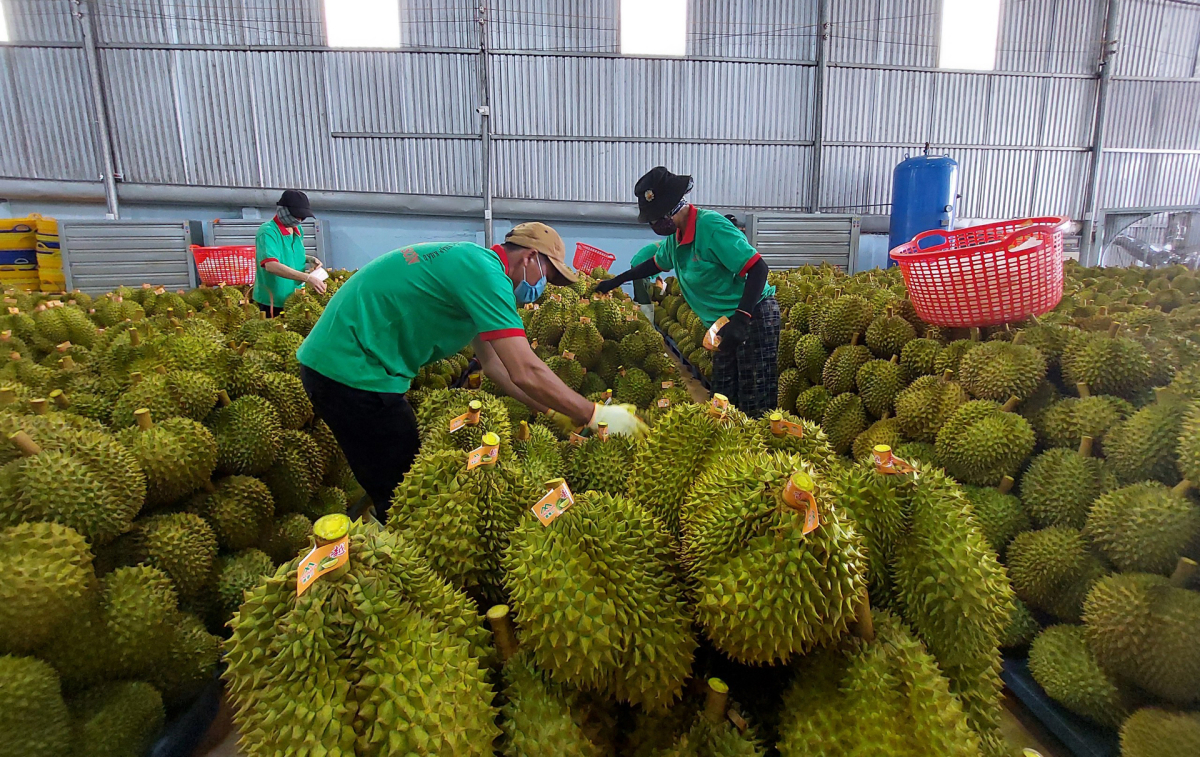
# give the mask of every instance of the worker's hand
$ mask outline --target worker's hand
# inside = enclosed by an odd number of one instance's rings
[[[318,257],[311,255],[306,255],[305,271],[310,273],[323,265]]]
[[[304,281],[318,293],[325,293],[327,288],[325,281],[311,274],[306,275]]]
[[[751,317],[743,311],[737,310],[729,321],[718,333],[720,340],[718,351],[725,354],[732,354],[747,339]]]
[[[630,404],[614,405],[604,405],[598,403],[588,426],[592,431],[596,431],[600,423],[606,423],[610,434],[626,435],[638,439],[643,439],[648,433],[648,427],[636,414],[636,407]]]
[[[613,278],[599,282],[595,288],[596,293],[605,294],[616,289],[621,285],[619,278]]]

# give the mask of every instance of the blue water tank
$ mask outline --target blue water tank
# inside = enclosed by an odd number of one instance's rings
[[[919,233],[935,229],[953,229],[958,176],[958,163],[949,157],[923,155],[906,159],[894,168],[889,240],[889,250],[909,241]],[[896,264],[889,256],[888,267]]]

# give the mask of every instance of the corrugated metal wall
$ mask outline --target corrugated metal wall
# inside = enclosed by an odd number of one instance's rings
[[[91,0],[117,161],[122,180],[138,183],[478,195],[481,190],[479,24],[474,0],[400,0],[402,51],[343,51],[325,47],[322,0]],[[813,134],[813,98],[819,37],[817,0],[689,0],[688,58],[675,60],[619,57],[620,0],[487,0],[495,197],[627,203],[635,177],[656,163],[696,174],[698,203],[808,210]],[[893,165],[928,142],[962,162],[963,217],[1083,213],[1105,0],[1008,0],[1004,5],[996,73],[937,71],[940,0],[831,0],[821,208],[834,211],[885,212]],[[1127,0],[1113,87],[1101,205],[1188,204],[1200,201],[1200,8],[1168,0]],[[0,176],[20,178],[97,180],[100,169],[80,33],[71,0],[0,0],[14,42],[0,49]]]

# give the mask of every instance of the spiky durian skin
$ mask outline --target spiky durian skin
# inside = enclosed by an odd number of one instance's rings
[[[593,490],[615,495],[623,495],[627,489],[628,471],[637,450],[637,443],[629,436],[611,436],[605,439],[593,436],[571,451],[565,465],[565,476],[572,491],[577,492]]]
[[[885,314],[875,318],[867,329],[865,337],[867,345],[877,357],[886,360],[894,355],[900,356],[904,347],[911,341],[916,338],[916,332],[913,326],[906,320],[898,316],[889,316]]]
[[[165,713],[161,694],[151,684],[134,681],[124,681],[99,686],[71,699],[69,706],[75,721],[74,753],[86,757],[139,757],[144,754],[165,723]]]
[[[304,508],[315,493],[324,476],[323,457],[320,448],[312,438],[300,431],[283,431],[279,437],[279,450],[273,465],[262,476],[262,480],[270,490],[276,513],[296,512]]]
[[[964,490],[972,506],[976,521],[981,531],[997,555],[1003,555],[1009,542],[1019,533],[1029,530],[1032,526],[1029,518],[1019,499],[1014,495],[1003,493],[993,487],[979,487],[967,486]]]
[[[1200,753],[1200,713],[1171,711],[1155,708],[1144,708],[1138,710],[1123,723],[1120,730],[1121,757],[1171,757]]]
[[[856,377],[856,384],[866,410],[876,417],[881,417],[886,413],[892,412],[897,394],[907,386],[908,379],[905,369],[897,363],[893,363],[886,360],[873,360],[864,364],[858,371]]]
[[[1006,476],[1014,475],[1033,450],[1036,440],[1032,429],[1024,418],[1014,413],[1004,413],[997,404],[989,401],[975,400],[962,405],[947,420],[937,435],[936,447],[939,458],[951,475],[965,484],[995,486]]]
[[[314,522],[324,516],[332,514],[344,514],[348,506],[348,497],[344,490],[335,486],[320,486],[311,498],[308,504],[300,510],[300,514]]]
[[[424,552],[435,570],[459,587],[488,592],[489,599],[498,599],[501,582],[500,559],[509,542],[509,535],[524,514],[544,493],[544,487],[530,479],[523,469],[501,459],[495,465],[466,470],[467,455],[456,450],[429,453],[419,457],[394,492],[387,527],[414,543]]]
[[[1072,711],[1105,727],[1116,728],[1129,715],[1129,701],[1117,685],[1102,669],[1087,647],[1083,629],[1079,626],[1055,625],[1044,629],[1032,643],[1029,654],[1029,672],[1048,695]]]
[[[0,558],[9,576],[0,585],[0,605],[5,608],[0,617],[0,653],[25,653],[33,651],[49,640],[61,625],[70,621],[82,608],[86,596],[92,590],[95,579],[92,567],[92,554],[85,539],[71,528],[55,523],[32,522],[0,530]]]
[[[959,375],[960,365],[965,355],[981,344],[971,340],[956,340],[945,346],[939,353],[935,363],[935,375],[943,375],[947,370],[951,371],[951,378],[957,379]]]
[[[263,375],[259,394],[268,401],[278,414],[283,429],[299,429],[313,418],[313,407],[299,379],[291,374],[269,371]]]
[[[912,340],[905,344],[900,354],[900,363],[906,370],[910,376],[914,378],[927,375],[934,375],[937,358],[942,349],[942,345],[935,340],[924,338]]]
[[[165,653],[179,617],[177,595],[171,580],[165,572],[150,566],[119,568],[101,580],[104,622],[122,666],[128,670],[142,670],[145,665],[161,658]]]
[[[822,373],[821,383],[828,389],[831,394],[837,395],[855,391],[858,372],[865,365],[872,360],[872,355],[869,349],[862,345],[852,345],[846,344],[834,350],[827,361]]]
[[[220,558],[216,569],[217,579],[217,590],[222,624],[227,623],[243,602],[245,592],[251,589],[267,576],[274,573],[275,566],[270,556],[260,550],[251,548]]]
[[[189,599],[199,596],[209,583],[218,545],[218,540],[208,522],[195,514],[182,512],[161,514],[139,520],[129,538],[136,561],[158,568],[169,576],[178,594]]]
[[[424,442],[425,448],[431,451],[443,449],[455,449],[465,452],[470,452],[482,446],[482,437],[489,432],[497,434],[500,438],[500,452],[502,459],[511,459],[511,420],[504,404],[491,396],[472,396],[466,393],[452,396],[439,417],[433,419]],[[452,420],[468,412],[470,402],[474,399],[479,399],[482,405],[479,422],[474,425],[464,425],[451,433],[450,426]]]
[[[211,526],[219,544],[225,550],[235,551],[248,548],[258,543],[275,514],[275,506],[271,490],[259,479],[249,476],[230,476],[216,482],[215,487],[205,497],[203,492],[194,499],[192,509],[206,520]]]
[[[203,622],[196,616],[189,613],[181,616],[164,660],[150,672],[149,681],[161,693],[168,708],[177,708],[191,703],[199,692],[213,679],[220,657],[221,638],[208,632]]]
[[[631,368],[627,367],[622,375],[616,376],[615,385],[614,400],[619,403],[632,404],[641,409],[648,408],[653,402],[655,395],[655,386],[647,373],[638,368]]]
[[[814,384],[819,384],[822,380],[823,370],[829,356],[819,336],[811,334],[801,335],[797,340],[794,352],[794,358],[797,370],[809,381]]]
[[[998,643],[1006,625],[1013,594],[1004,569],[970,516],[969,504],[959,485],[938,469],[924,469],[910,479],[906,502],[911,515],[909,530],[896,549],[893,567],[898,605],[903,616],[928,647],[951,682],[951,690],[961,697],[968,720],[986,746],[1000,739],[998,728],[1000,688]]]
[[[800,393],[796,400],[796,413],[806,420],[818,423],[822,420],[828,404],[832,397],[828,390],[822,385],[818,384]]]
[[[1067,397],[1047,408],[1041,415],[1036,424],[1040,439],[1045,446],[1078,449],[1083,436],[1091,436],[1093,440],[1093,454],[1102,454],[1104,440],[1110,430],[1135,412],[1131,404],[1120,398],[1108,396],[1091,396],[1086,398]]]
[[[290,513],[276,518],[259,545],[260,549],[268,554],[277,563],[285,563],[310,549],[312,545],[312,521],[301,513]]]
[[[561,684],[550,681],[533,665],[527,654],[521,653],[506,662],[503,673],[505,703],[501,709],[501,728],[503,735],[499,751],[505,757],[548,757],[552,754],[568,757],[602,757],[604,753],[600,746],[590,740],[582,725],[583,717],[580,694]]]
[[[1084,599],[1095,580],[1106,573],[1104,566],[1088,549],[1086,541],[1078,530],[1067,527],[1056,526],[1034,531],[1028,531],[1017,535],[1009,545],[1006,555],[1008,569],[1016,594],[1030,606],[1050,613],[1064,620],[1079,621]]]
[[[1027,605],[1018,598],[1014,598],[1011,609],[1007,626],[1002,636],[1000,645],[1002,649],[1016,649],[1025,647],[1030,643],[1041,629],[1040,624],[1029,609]]]
[[[5,735],[5,743],[0,752],[10,757],[60,757],[71,753],[71,718],[62,696],[58,675],[51,666],[40,660],[30,657],[0,656],[0,697],[6,703],[0,714],[0,727]]]
[[[774,434],[771,429],[770,411],[764,413],[760,419],[755,422],[759,437],[763,440],[769,450],[798,456],[816,468],[818,473],[828,473],[838,459],[824,432],[818,424],[798,417],[785,410],[782,415],[784,420],[801,426],[803,433],[802,437],[787,433]]]
[[[850,451],[855,438],[867,428],[867,420],[861,399],[858,395],[848,392],[831,399],[825,409],[821,424],[829,439],[831,447],[839,454],[844,454]]]
[[[795,408],[796,399],[802,391],[808,389],[810,385],[807,379],[794,368],[785,369],[780,375],[778,381],[777,402],[778,406],[785,411],[792,412]]]
[[[959,367],[959,379],[965,389],[975,398],[1003,402],[1014,396],[1023,401],[1033,395],[1047,372],[1046,360],[1036,348],[1004,341],[989,341],[968,352],[963,358]]]
[[[782,757],[871,757],[877,755],[953,755],[957,757],[979,757],[980,741],[965,719],[963,705],[941,673],[935,660],[899,619],[883,610],[874,611],[875,642],[868,643],[850,638],[842,650],[832,649],[820,651],[802,660],[796,682],[784,697],[784,715],[778,747]]]
[[[867,575],[870,587],[870,597],[879,604],[890,601],[894,595],[892,569],[895,548],[907,527],[906,503],[902,500],[898,489],[900,482],[893,476],[876,472],[872,461],[864,461],[856,464],[838,466],[823,480],[829,493],[850,518],[861,534],[868,568]]]
[[[1042,527],[1056,525],[1079,529],[1083,527],[1090,507],[1096,498],[1116,485],[1115,477],[1100,459],[1082,456],[1073,450],[1057,448],[1049,450],[1034,458],[1021,480],[1021,499],[1026,511],[1036,524]]]
[[[937,376],[921,376],[900,392],[895,399],[896,417],[900,420],[901,428],[908,437],[918,441],[933,442],[948,417],[970,399],[958,382],[943,381]]]
[[[225,646],[229,694],[242,735],[241,748],[250,757],[284,754],[403,754],[492,755],[492,740],[498,734],[490,701],[493,696],[479,661],[487,641],[474,604],[432,573],[412,547],[388,532],[366,526],[351,526],[349,571],[340,578],[322,577],[303,595],[296,597],[296,562],[255,586],[230,624],[234,633]]]
[[[146,430],[138,428],[127,429],[118,435],[118,440],[134,455],[146,477],[147,483],[146,505],[150,507],[173,502],[200,488],[210,479],[217,463],[217,444],[210,431],[197,422],[186,418],[168,418]]]
[[[1177,494],[1159,482],[1143,482],[1109,492],[1095,501],[1087,516],[1084,534],[1106,559],[1122,572],[1142,572],[1168,575],[1174,570],[1179,559],[1200,531],[1200,509],[1183,494]]]
[[[278,413],[265,398],[254,395],[246,395],[235,400],[229,405],[215,411],[210,421],[218,450],[217,459],[218,468],[224,473],[236,475],[257,475],[266,471],[274,461],[279,447],[278,439],[282,429]]]
[[[717,723],[703,715],[696,717],[690,729],[679,737],[675,743],[655,753],[655,757],[700,757],[705,754],[722,757],[765,757],[766,752],[758,742],[754,730],[749,728],[744,734],[724,718]]]
[[[535,483],[542,483],[555,478],[563,477],[564,469],[562,456],[559,450],[558,441],[550,430],[543,426],[535,424],[528,424],[530,438],[526,440],[513,439],[513,447],[516,461],[523,467]]]
[[[1113,395],[1126,398],[1132,397],[1147,385],[1151,377],[1151,361],[1144,348],[1134,340],[1122,337],[1111,337],[1104,333],[1077,332],[1068,340],[1061,359],[1064,382],[1070,387],[1085,382],[1093,394]]]
[[[854,334],[865,334],[875,316],[874,309],[866,299],[855,295],[847,295],[834,300],[829,306],[822,319],[819,332],[824,345],[830,349],[850,342]]]
[[[1167,579],[1156,575],[1141,573],[1125,573],[1106,577],[1096,582],[1084,603],[1083,619],[1089,646],[1106,671],[1172,704],[1191,706],[1200,701],[1200,652],[1192,637],[1200,622],[1200,593],[1170,585]]]
[[[665,709],[678,697],[690,670],[696,643],[691,631],[692,619],[673,565],[672,540],[657,520],[630,499],[592,492],[575,495],[575,504],[545,528],[536,518],[527,517],[514,532],[504,557],[505,583],[524,634],[524,643],[533,660],[556,681],[606,693],[616,698],[654,710]]]
[[[901,430],[899,421],[893,417],[875,422],[855,438],[852,445],[851,454],[855,460],[860,460],[872,454],[874,447],[878,445],[886,445],[894,449],[906,440]]]
[[[1181,431],[1184,406],[1174,401],[1164,401],[1151,404],[1139,410],[1127,419],[1111,429],[1106,437],[1105,450],[1106,459],[1120,480],[1127,484],[1145,480],[1158,480],[1171,486],[1179,481],[1175,459],[1178,440]]]

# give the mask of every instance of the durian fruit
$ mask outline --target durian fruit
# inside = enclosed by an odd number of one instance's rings
[[[199,597],[208,586],[217,552],[218,540],[208,522],[194,513],[176,512],[155,515],[136,521],[134,531],[117,542],[118,551],[124,552],[125,562],[132,564],[143,564],[156,567],[170,577],[176,591],[182,597],[190,600]]]
[[[323,457],[320,447],[306,434],[300,431],[283,431],[279,437],[279,449],[274,463],[262,476],[262,480],[269,488],[273,499],[275,512],[284,513],[302,510],[314,495],[324,476]]]
[[[240,749],[250,757],[287,753],[340,755],[365,754],[492,755],[492,740],[499,734],[482,659],[487,657],[486,631],[481,627],[476,606],[433,573],[410,544],[376,527],[349,524],[348,566],[318,578],[302,595],[297,595],[297,562],[291,563],[253,588],[230,624],[234,633],[225,648],[227,689],[242,736]],[[334,542],[346,533],[348,518],[328,515],[317,530]]]
[[[312,522],[326,515],[337,514],[345,514],[349,504],[346,492],[339,487],[322,485],[318,487],[306,506],[300,509],[300,513]]]
[[[274,461],[279,449],[279,437],[282,430],[278,413],[266,399],[255,395],[245,395],[217,409],[210,418],[209,423],[217,445],[217,467],[223,473],[234,475],[258,475],[266,472]]]
[[[959,378],[960,365],[965,355],[980,345],[978,341],[967,339],[953,341],[944,347],[938,354],[934,367],[934,375],[943,375],[950,370],[950,378],[955,380]]]
[[[481,395],[470,399],[468,394],[454,396],[446,406],[440,417],[433,420],[423,445],[427,450],[454,449],[469,453],[483,445],[482,438],[489,433],[493,433],[500,437],[501,443],[500,453],[506,459],[511,459],[511,421],[504,405],[493,397]],[[468,416],[454,431],[450,430],[453,421],[464,415]]]
[[[724,458],[695,481],[683,510],[681,537],[683,562],[694,585],[696,619],[714,646],[738,662],[770,665],[837,639],[854,618],[859,597],[865,592],[867,564],[858,532],[833,495],[820,482],[814,468],[795,457],[751,452]],[[795,486],[813,493],[820,525],[804,535],[806,508],[791,504],[784,490]]]
[[[1171,486],[1180,481],[1176,464],[1176,449],[1182,426],[1182,416],[1187,408],[1164,391],[1159,400],[1144,407],[1110,430],[1106,438],[1105,451],[1106,459],[1120,480],[1127,483],[1149,480],[1158,480]]]
[[[208,632],[203,622],[194,614],[183,614],[177,625],[165,658],[150,672],[149,681],[161,694],[168,709],[178,709],[192,703],[203,688],[213,680],[220,658],[221,638]]]
[[[821,382],[834,396],[855,391],[858,372],[865,365],[872,360],[872,354],[867,347],[857,344],[857,334],[855,334],[853,343],[843,345],[834,349],[827,361],[822,373]]]
[[[1192,402],[1188,407],[1181,426],[1181,432],[1178,439],[1177,456],[1177,465],[1179,473],[1186,479],[1192,481],[1200,481],[1200,403]]]
[[[904,347],[917,336],[914,327],[905,319],[897,315],[893,315],[890,307],[887,312],[875,318],[867,329],[865,337],[867,345],[877,358],[886,360],[894,356],[899,358]]]
[[[275,571],[275,565],[270,556],[258,549],[249,548],[220,558],[216,568],[216,585],[218,600],[218,610],[221,625],[225,625],[242,604],[245,592],[251,589]]]
[[[959,383],[950,380],[950,374],[946,373],[941,376],[921,376],[895,396],[895,412],[902,430],[907,437],[920,441],[935,442],[938,432],[952,414],[970,399]]]
[[[608,435],[606,424],[602,424],[600,433],[590,437],[572,449],[565,463],[565,477],[572,491],[581,492],[592,490],[615,495],[622,495],[626,492],[629,470],[637,450],[637,442],[629,436]]]
[[[275,563],[279,564],[288,562],[302,553],[307,552],[311,547],[313,522],[301,513],[291,513],[276,517],[264,536],[259,548],[270,556]]]
[[[70,622],[85,605],[85,598],[92,591],[95,581],[92,565],[92,553],[83,537],[68,527],[55,523],[31,522],[0,530],[0,558],[6,567],[9,578],[0,585],[0,603],[6,609],[0,616],[0,653],[24,654],[35,650],[52,638],[61,626]]]
[[[280,423],[284,429],[300,429],[313,418],[313,407],[299,379],[292,374],[277,372],[265,372],[262,378],[259,393],[278,413]]]
[[[1200,508],[1185,495],[1191,483],[1186,481],[1171,489],[1158,482],[1142,482],[1111,491],[1098,498],[1087,515],[1084,534],[1101,555],[1122,572],[1139,572],[1169,575],[1174,571],[1179,559],[1200,533]]]
[[[1007,626],[1002,636],[1000,645],[1002,649],[1017,649],[1027,647],[1041,630],[1041,626],[1026,604],[1019,599],[1014,598]]]
[[[856,437],[853,443],[851,451],[852,456],[856,461],[871,455],[876,446],[882,445],[894,448],[902,444],[905,440],[897,419],[890,417],[886,410],[882,419],[874,423]]]
[[[77,676],[82,683],[97,672],[101,677],[90,682],[115,678],[140,678],[154,669],[166,655],[180,617],[176,592],[169,576],[157,568],[149,566],[119,567],[101,579],[94,613],[81,613],[78,625],[70,624],[69,632],[38,653],[58,669],[66,684],[68,677]]]
[[[831,303],[821,319],[819,334],[825,347],[829,349],[849,343],[853,335],[865,333],[875,318],[874,307],[865,299],[855,295],[847,295],[838,298]]]
[[[900,482],[895,476],[877,472],[872,460],[862,460],[855,464],[838,466],[823,481],[830,495],[847,514],[861,535],[867,563],[867,576],[871,596],[879,603],[890,601],[894,595],[892,569],[895,549],[907,527],[906,504],[899,491]]]
[[[67,703],[75,721],[73,753],[82,757],[140,757],[145,754],[166,721],[162,695],[148,683],[137,681],[122,681],[102,685],[74,697]]]
[[[621,370],[616,379],[615,384],[614,401],[620,404],[631,404],[642,409],[649,408],[655,398],[655,387],[648,374],[640,369],[627,367]]]
[[[653,710],[664,710],[679,696],[690,671],[696,643],[691,631],[692,619],[675,571],[671,538],[658,520],[631,499],[594,492],[576,493],[573,504],[546,527],[528,515],[514,532],[503,559],[504,579],[531,658],[552,680],[599,692]]]
[[[1024,401],[1034,394],[1046,374],[1047,368],[1046,361],[1038,349],[1021,344],[1021,336],[1019,332],[1012,342],[998,341],[989,341],[968,352],[962,359],[958,372],[959,379],[963,387],[975,398],[1003,402],[1014,396],[1020,401]]]
[[[783,328],[779,333],[778,347],[777,370],[781,372],[787,371],[795,368],[795,348],[796,342],[800,335],[797,331],[789,328]]]
[[[905,369],[909,376],[915,378],[927,375],[936,375],[936,363],[943,346],[935,340],[924,338],[911,339],[904,346],[900,355],[900,363]]]
[[[0,515],[0,521],[15,523],[32,520],[57,522],[71,527],[95,545],[106,544],[128,529],[146,498],[145,478],[135,458],[109,434],[91,431],[64,431],[40,436],[45,449],[22,431],[10,437],[8,441],[24,455],[0,469],[0,499],[9,504]]]
[[[794,361],[798,372],[813,384],[819,384],[822,380],[824,368],[829,356],[819,336],[811,333],[798,337],[794,351]]]
[[[980,739],[968,724],[961,699],[952,692],[935,659],[896,616],[879,609],[872,616],[872,639],[848,639],[841,647],[822,650],[803,659],[797,667],[797,679],[785,696],[778,748],[781,757],[868,757],[876,755],[954,755],[958,757],[979,757]]]
[[[890,360],[873,360],[866,363],[859,369],[856,378],[856,384],[864,406],[874,417],[881,418],[893,411],[896,395],[908,385],[908,379],[904,369],[899,363],[896,355]]]
[[[1104,454],[1104,440],[1110,430],[1136,412],[1134,406],[1122,399],[1106,395],[1091,396],[1084,384],[1079,387],[1080,398],[1067,397],[1051,405],[1042,412],[1036,424],[1040,440],[1047,447],[1078,448],[1084,435],[1093,438],[1093,451],[1099,455]]]
[[[1172,711],[1150,707],[1139,709],[1122,724],[1120,732],[1121,757],[1170,757],[1200,753],[1200,713]]]
[[[821,427],[816,423],[802,419],[785,411],[765,412],[754,424],[759,436],[765,443],[769,450],[798,456],[811,465],[821,474],[828,473],[837,461],[837,457]],[[798,435],[786,430],[782,422],[798,425],[802,433]]]
[[[1018,534],[1009,545],[1006,555],[1007,565],[1014,591],[1026,604],[1068,621],[1078,621],[1085,598],[1093,583],[1106,573],[1104,566],[1089,550],[1086,540],[1077,529],[1061,526],[1054,526],[1045,529]]]
[[[1168,579],[1145,573],[1125,573],[1105,577],[1096,582],[1084,603],[1083,622],[1088,645],[1105,671],[1163,700],[1178,705],[1193,706],[1200,701],[1200,651],[1195,644],[1194,633],[1200,622],[1200,593],[1172,585]]]
[[[1078,451],[1059,448],[1051,449],[1033,458],[1021,482],[1021,496],[1024,509],[1038,526],[1065,526],[1076,529],[1082,528],[1092,504],[1099,496],[1117,485],[1115,477],[1102,460],[1091,457],[1091,437],[1085,437]]]
[[[1061,357],[1063,378],[1069,387],[1084,382],[1093,393],[1131,398],[1146,387],[1151,378],[1152,368],[1150,358],[1143,346],[1133,339],[1115,336],[1119,327],[1114,323],[1109,333],[1077,332],[1070,337]]]
[[[604,339],[592,323],[580,320],[566,325],[559,346],[559,350],[573,353],[576,361],[580,363],[584,368],[591,369],[596,366]]]
[[[195,421],[183,417],[169,418],[155,425],[148,409],[142,408],[135,412],[137,427],[121,431],[116,438],[133,454],[146,477],[146,506],[152,507],[173,502],[197,490],[210,480],[217,463],[217,444],[209,430]]]
[[[5,735],[5,742],[0,752],[10,757],[61,757],[72,753],[71,717],[61,692],[59,676],[50,665],[34,657],[0,656],[0,696],[6,704],[0,712],[0,727]]]
[[[581,364],[574,360],[570,360],[560,355],[554,355],[545,360],[546,365],[573,391],[577,391],[581,388],[586,369]]]
[[[822,385],[818,384],[802,392],[797,397],[795,405],[796,414],[808,421],[818,423],[823,419],[826,408],[833,395]]]
[[[729,686],[719,678],[710,678],[706,683],[707,696],[702,711],[697,715],[692,716],[690,724],[685,719],[681,724],[681,734],[668,733],[663,736],[676,736],[649,753],[654,757],[765,757],[766,751],[761,744],[754,729],[742,722],[742,727],[735,726],[730,718],[728,710]],[[680,705],[685,710],[687,705]]]
[[[992,753],[1001,739],[998,729],[1000,690],[998,645],[1007,623],[1013,594],[1004,569],[970,516],[970,506],[960,486],[938,469],[925,469],[907,479],[905,491],[910,520],[908,531],[896,547],[893,569],[897,603],[903,617],[926,645],[951,683],[950,689],[960,697],[969,723],[984,743],[986,753]]]
[[[220,548],[231,551],[242,550],[257,544],[272,521],[275,512],[274,501],[271,490],[259,479],[248,476],[230,476],[216,482],[211,492],[202,493],[193,500],[190,508],[209,522]]]
[[[524,470],[501,452],[493,464],[468,469],[468,454],[454,449],[421,454],[394,492],[388,518],[388,528],[419,547],[435,570],[456,586],[472,591],[482,591],[488,598],[498,598],[502,581],[500,560],[522,515],[540,498],[542,491]],[[482,443],[499,445],[499,439],[493,434],[486,434]]]
[[[535,482],[542,482],[563,476],[564,468],[558,442],[551,431],[545,427],[537,424],[531,425],[525,421],[521,421],[514,435],[512,444],[516,461],[521,465]]]
[[[1029,652],[1029,670],[1033,677],[1049,696],[1073,712],[1108,728],[1117,728],[1129,714],[1131,700],[1103,670],[1087,647],[1083,627],[1073,625],[1055,625],[1045,629],[1034,639]]]
[[[1012,477],[1005,477],[997,488],[968,486],[963,489],[972,507],[976,522],[984,536],[997,555],[1003,556],[1009,543],[1018,534],[1031,529],[1032,524],[1028,515],[1023,507],[1020,499],[1010,493],[1013,483]]]
[[[856,437],[867,428],[867,420],[860,395],[848,392],[834,397],[828,402],[820,424],[828,436],[831,447],[839,454],[844,454],[850,451]]]
[[[508,606],[498,605],[488,610],[487,617],[492,626],[503,663],[504,703],[501,709],[501,728],[503,735],[498,752],[505,757],[548,757],[552,755],[563,755],[567,757],[602,757],[613,750],[597,722],[606,714],[588,695],[551,680],[535,667],[529,654],[517,646]]]
[[[777,405],[782,409],[789,412],[794,411],[797,398],[801,392],[811,387],[808,381],[796,368],[788,368],[781,373],[778,380]]]
[[[949,474],[963,483],[984,486],[997,486],[1003,477],[1015,475],[1033,450],[1036,441],[1033,430],[1025,419],[1015,413],[1006,411],[1011,402],[1002,407],[990,401],[974,400],[963,405],[950,415],[937,435],[936,446],[938,456]]]

